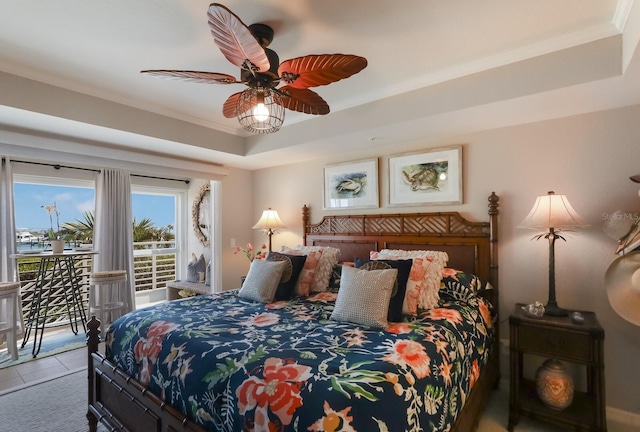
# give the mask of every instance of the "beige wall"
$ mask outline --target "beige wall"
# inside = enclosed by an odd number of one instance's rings
[[[536,300],[546,302],[548,290],[548,247],[545,241],[531,241],[532,232],[516,228],[532,207],[536,197],[550,190],[567,195],[574,208],[591,225],[556,243],[556,281],[558,302],[562,307],[595,311],[605,331],[607,406],[640,415],[640,370],[636,367],[640,357],[640,329],[619,317],[609,305],[604,284],[604,274],[609,263],[614,257],[615,242],[602,232],[603,215],[619,209],[639,211],[638,184],[633,184],[627,177],[640,172],[640,106],[469,134],[417,142],[394,143],[392,139],[381,137],[390,144],[368,151],[342,154],[328,159],[255,171],[253,175],[253,214],[250,218],[240,210],[233,212],[225,208],[225,231],[243,233],[256,221],[262,208],[276,208],[288,229],[273,237],[274,249],[282,244],[292,245],[301,242],[302,228],[300,208],[304,204],[311,206],[311,220],[317,223],[326,212],[322,211],[323,167],[328,164],[379,156],[381,200],[380,209],[355,210],[359,213],[378,213],[457,210],[470,219],[486,219],[487,197],[494,190],[500,197],[500,302],[502,339],[508,338],[508,316],[516,302],[530,303]],[[446,146],[463,144],[464,204],[454,206],[388,207],[388,155]],[[237,173],[234,169],[225,182],[225,204],[239,209],[239,201],[226,190],[238,191],[240,186],[228,183]],[[508,379],[508,356],[502,355],[502,375]],[[253,233],[254,242],[264,241],[260,234]],[[240,183],[247,187],[247,176],[242,174]],[[583,384],[578,370],[577,383]],[[233,279],[239,274],[234,269]],[[227,230],[228,221],[233,226]]]
[[[234,255],[231,246],[231,239],[235,239],[237,246],[243,246],[250,242],[254,242],[252,227],[258,219],[260,213],[254,210],[252,183],[253,176],[251,171],[236,169],[230,169],[229,173],[222,182],[221,210],[222,224],[222,287],[226,290],[240,287],[240,277],[247,274],[249,262],[242,254]]]

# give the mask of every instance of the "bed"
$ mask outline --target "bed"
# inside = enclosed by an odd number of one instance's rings
[[[96,431],[98,421],[111,430],[152,431],[211,430],[305,430],[385,431],[408,430],[474,431],[483,409],[499,379],[497,245],[498,198],[493,192],[489,198],[489,222],[469,222],[456,212],[325,216],[319,224],[310,223],[309,208],[303,207],[304,247],[340,250],[340,261],[355,262],[388,251],[439,251],[447,253],[447,276],[442,278],[442,290],[436,307],[420,310],[412,317],[380,327],[363,325],[335,318],[338,311],[350,313],[344,302],[346,281],[364,272],[337,266],[332,267],[334,279],[344,272],[338,291],[330,289],[275,302],[256,302],[243,297],[239,290],[179,300],[136,311],[117,320],[108,330],[106,355],[98,353],[98,324],[94,317],[88,324],[88,418],[90,431]],[[388,274],[389,270],[364,274]]]

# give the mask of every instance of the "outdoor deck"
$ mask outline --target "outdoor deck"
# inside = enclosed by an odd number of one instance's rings
[[[165,298],[166,283],[175,280],[176,256],[175,242],[139,242],[134,244],[134,255],[136,303],[149,303]],[[18,271],[21,284],[22,305],[24,317],[28,315],[34,303],[34,297],[36,278],[38,270],[39,259],[26,257],[18,259]],[[65,291],[61,283],[57,281],[53,287],[50,300],[50,307],[53,312],[47,318],[47,326],[56,326],[68,323],[68,316],[65,311],[66,306]],[[92,266],[92,258],[88,256],[79,256],[75,264],[81,280],[81,291],[83,295],[83,303],[86,309],[88,305],[89,279]]]

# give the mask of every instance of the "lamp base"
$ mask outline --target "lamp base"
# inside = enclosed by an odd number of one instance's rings
[[[545,307],[544,315],[553,316],[558,316],[560,317],[569,315],[569,311],[565,309],[558,307],[557,303],[555,302],[549,302]]]

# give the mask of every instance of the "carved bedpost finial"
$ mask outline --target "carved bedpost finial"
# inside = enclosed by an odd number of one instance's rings
[[[495,304],[499,304],[498,289],[498,248],[497,244],[498,240],[498,225],[499,203],[498,205],[499,198],[493,191],[488,198],[489,204],[489,209],[488,213],[490,217],[490,266],[491,274],[490,281],[493,286],[495,291],[494,294]]]
[[[309,225],[310,213],[309,206],[308,208],[306,204],[302,206],[302,212],[303,232],[303,244],[306,245],[306,240],[307,226]]]
[[[87,325],[88,330],[87,333],[87,344],[89,347],[90,354],[92,352],[97,352],[98,346],[100,342],[100,321],[93,314]]]
[[[499,202],[499,197],[494,193],[496,192],[492,192],[488,199],[489,203],[488,205],[489,209],[488,215],[496,215],[499,213],[498,206],[499,208],[498,200]]]

